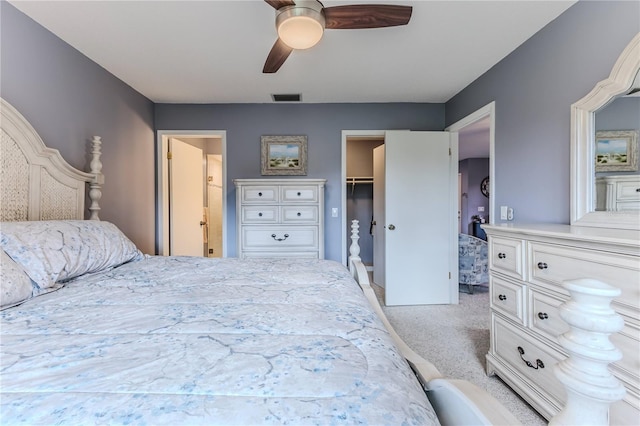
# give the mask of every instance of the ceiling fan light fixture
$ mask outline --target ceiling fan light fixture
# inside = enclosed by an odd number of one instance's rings
[[[279,38],[287,45],[294,49],[307,49],[317,44],[322,37],[325,25],[325,20],[321,11],[310,7],[290,6],[279,9],[276,19],[276,26]]]

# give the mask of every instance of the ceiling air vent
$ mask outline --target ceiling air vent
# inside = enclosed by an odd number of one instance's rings
[[[274,102],[300,102],[301,100],[301,94],[272,94],[272,98]]]

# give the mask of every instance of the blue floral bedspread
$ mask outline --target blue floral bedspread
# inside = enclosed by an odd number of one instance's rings
[[[0,312],[1,351],[0,356],[0,424],[83,424],[188,425],[318,424],[421,425],[437,424],[436,416],[417,380],[347,270],[337,262],[299,259],[251,260],[174,257],[151,257],[106,271],[76,278],[57,290]]]

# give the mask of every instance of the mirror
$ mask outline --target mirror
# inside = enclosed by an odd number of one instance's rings
[[[598,83],[591,92],[571,106],[571,225],[578,226],[628,229],[640,230],[640,175],[630,169],[637,163],[637,131],[640,126],[636,123],[634,128],[618,129],[608,129],[610,133],[596,135],[596,113],[601,114],[604,121],[609,107],[614,109],[628,100],[620,97],[630,94],[638,81],[640,72],[640,32],[632,40],[619,57],[608,78]],[[629,148],[623,157],[616,152],[607,152],[606,147],[611,146],[610,141],[618,145],[625,144]],[[596,151],[599,146],[606,156]],[[598,153],[601,155],[596,167]]]

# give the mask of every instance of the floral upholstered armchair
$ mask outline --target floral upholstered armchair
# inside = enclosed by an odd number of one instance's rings
[[[488,243],[481,239],[465,234],[459,234],[459,283],[468,286],[469,293],[473,293],[473,286],[478,285],[487,284],[489,280],[488,271]]]

